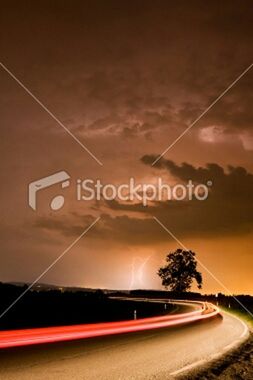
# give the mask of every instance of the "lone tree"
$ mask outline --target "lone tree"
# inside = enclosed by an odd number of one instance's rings
[[[197,271],[197,262],[195,256],[197,255],[191,251],[185,251],[181,249],[178,249],[174,252],[172,252],[167,255],[166,260],[167,264],[159,269],[158,274],[162,280],[162,284],[165,288],[175,292],[184,292],[190,289],[194,278],[199,289],[201,289],[202,285],[202,277],[201,273]]]

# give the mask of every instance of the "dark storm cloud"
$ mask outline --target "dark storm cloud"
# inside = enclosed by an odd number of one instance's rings
[[[94,238],[98,241],[101,240],[105,242],[112,242],[115,244],[122,243],[142,245],[151,244],[149,243],[164,241],[164,237],[160,228],[155,224],[154,220],[150,219],[133,218],[126,215],[120,216],[112,216],[109,214],[103,213],[100,220],[92,229],[91,233],[87,234],[87,239]],[[43,229],[57,232],[65,236],[73,236],[77,237],[88,227],[87,218],[86,216],[78,215],[74,218],[70,218],[68,221],[63,221],[57,217],[53,222],[50,218],[44,218],[38,221],[34,225],[34,229]]]
[[[129,138],[144,133],[144,129],[152,129],[159,128],[165,131],[174,127],[182,128],[190,121],[196,118],[211,101],[216,97],[251,63],[253,52],[251,40],[252,24],[251,2],[232,1],[223,3],[213,2],[192,1],[191,6],[182,1],[173,4],[160,1],[155,4],[151,1],[129,3],[76,1],[62,4],[59,0],[53,3],[28,1],[26,5],[25,18],[20,16],[24,11],[22,4],[17,2],[15,7],[6,5],[2,17],[2,48],[15,72],[20,73],[27,69],[28,84],[35,90],[39,90],[52,102],[56,101],[61,113],[70,110],[66,118],[74,120],[71,126],[81,132],[122,133]],[[223,124],[225,129],[239,132],[252,126],[252,97],[248,81],[250,74],[221,102],[221,106],[214,109],[205,117],[200,125]],[[133,115],[141,126],[136,130],[136,123],[129,120]],[[80,115],[80,109],[85,110]]]
[[[193,200],[191,201],[168,201],[152,202],[147,208],[141,204],[123,204],[117,201],[106,202],[110,209],[119,211],[139,213],[148,217],[155,216],[161,220],[165,225],[182,235],[189,236],[200,236],[202,235],[216,237],[219,235],[234,234],[242,234],[251,232],[253,227],[253,204],[252,200],[253,186],[253,175],[241,167],[235,167],[229,166],[226,173],[222,167],[216,164],[209,164],[204,167],[195,167],[187,163],[179,165],[169,160],[162,159],[157,164],[157,169],[165,169],[178,179],[183,183],[191,179],[194,183],[206,183],[210,180],[213,182],[208,199],[204,201]],[[146,165],[151,165],[156,156],[145,156],[141,159]],[[142,224],[147,224],[149,232],[149,222],[146,218]],[[131,223],[135,223],[137,217],[131,217]]]
[[[154,168],[161,169],[165,169],[171,173],[175,177],[183,181],[186,181],[190,179],[199,183],[201,182],[203,183],[214,178],[217,179],[226,178],[226,175],[222,167],[215,163],[210,163],[205,166],[207,167],[199,167],[197,168],[190,164],[185,162],[180,165],[176,164],[174,161],[166,159],[162,157],[154,166]],[[158,156],[154,155],[146,155],[141,158],[142,162],[148,166],[152,167],[152,163],[156,160]],[[241,168],[231,168],[231,173],[241,171],[247,173],[245,169]]]
[[[253,83],[253,71],[250,70],[240,82],[232,89],[230,94],[228,94],[205,115],[203,119],[198,122],[199,126],[218,126],[222,128],[226,134],[228,132],[239,133],[247,130],[253,132],[253,107],[252,109],[253,99],[252,89]],[[207,91],[202,100],[206,98],[205,103],[203,104],[196,102],[188,102],[182,105],[178,112],[178,117],[183,120],[188,124],[191,124],[196,118],[199,115],[205,110],[206,106],[212,102],[217,97],[214,95],[209,97]],[[216,95],[220,94],[218,88],[216,91]],[[227,86],[231,83],[227,82]]]
[[[2,102],[1,133],[1,197],[2,201],[1,220],[11,228],[11,233],[2,228],[2,244],[1,267],[5,278],[25,277],[30,280],[34,278],[32,271],[44,266],[44,256],[54,258],[57,244],[60,252],[95,219],[89,215],[102,213],[101,220],[86,235],[93,257],[100,253],[102,271],[97,271],[97,258],[85,263],[87,273],[93,271],[105,286],[117,287],[121,281],[121,271],[114,265],[106,271],[103,264],[114,261],[113,247],[127,260],[132,245],[139,245],[133,251],[159,250],[158,245],[167,241],[168,235],[151,217],[156,216],[177,235],[198,238],[205,252],[207,245],[206,235],[212,237],[212,243],[216,244],[216,236],[227,235],[232,246],[239,250],[238,241],[252,228],[252,174],[237,166],[241,165],[253,171],[251,153],[253,146],[252,121],[252,80],[253,70],[246,75],[204,116],[173,150],[173,161],[163,160],[151,169],[149,155],[144,160],[147,165],[143,165],[138,158],[147,153],[161,153],[168,143],[174,141],[185,128],[203,112],[253,60],[252,32],[253,18],[251,1],[190,1],[138,0],[134,1],[102,0],[37,0],[15,1],[3,1],[0,14],[1,36],[0,40],[1,60],[53,114],[104,163],[102,168],[80,148],[1,67],[0,74]],[[129,173],[142,182],[154,173],[177,178],[184,183],[189,177],[198,182],[213,180],[210,197],[204,202],[153,202],[147,208],[137,204],[122,204],[116,201],[81,209],[66,192],[66,206],[62,214],[52,212],[48,218],[48,203],[41,194],[41,213],[35,213],[27,206],[27,186],[32,179],[41,178],[62,169],[77,178],[82,174],[87,178],[101,178],[107,182],[119,183],[128,179]],[[21,256],[27,258],[24,269],[19,264]],[[233,162],[234,168],[223,170],[227,162]],[[252,258],[247,259],[246,268],[252,267]],[[76,276],[72,273],[71,282],[77,283]],[[73,269],[66,266],[60,273]],[[249,246],[251,237],[247,236],[245,240]],[[209,126],[214,127],[216,134],[209,130]],[[113,279],[116,272],[120,279]],[[183,161],[187,163],[180,165],[175,163]],[[228,255],[228,267],[232,258]],[[214,163],[203,167],[206,162]],[[70,212],[77,209],[76,215]]]
[[[56,216],[55,218],[42,217],[35,222],[34,225],[35,228],[46,230],[53,231],[61,233],[66,236],[74,236],[78,237],[94,222],[94,218],[90,215],[86,215],[81,219],[82,223],[80,223],[80,219],[76,214],[72,214],[67,220],[63,219]],[[90,230],[89,237],[93,234]],[[94,234],[94,229],[93,232]]]
[[[203,201],[196,200],[188,201],[155,201],[145,207],[141,204],[121,203],[116,200],[103,202],[109,210],[124,212],[126,215],[113,215],[109,213],[102,213],[100,223],[93,229],[92,236],[98,239],[105,239],[127,243],[143,245],[167,241],[168,237],[160,227],[156,225],[153,216],[157,217],[162,223],[181,237],[214,237],[235,234],[247,234],[251,232],[253,227],[253,205],[252,201],[253,185],[253,175],[241,167],[235,167],[229,166],[226,172],[221,166],[212,163],[202,167],[195,167],[187,163],[179,165],[169,160],[161,159],[157,165],[157,171],[164,169],[183,183],[190,179],[195,183],[205,183],[211,179],[213,184],[207,199]],[[53,229],[64,234],[79,235],[84,229],[84,224],[87,224],[87,217],[75,213],[73,221],[63,222],[59,220],[44,219],[36,223],[36,227],[42,228]],[[155,156],[143,156],[142,160],[146,165],[151,165]]]

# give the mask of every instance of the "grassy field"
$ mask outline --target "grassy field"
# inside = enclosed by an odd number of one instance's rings
[[[245,322],[246,322],[252,332],[253,332],[253,318],[250,314],[245,311],[240,310],[233,308],[229,308],[221,306],[220,308],[226,312],[230,313],[241,319]]]

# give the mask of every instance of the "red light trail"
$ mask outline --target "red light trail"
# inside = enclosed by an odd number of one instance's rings
[[[30,345],[54,342],[66,341],[96,337],[134,332],[161,328],[177,326],[214,317],[219,314],[219,309],[214,305],[209,303],[184,301],[182,302],[176,301],[175,303],[182,304],[186,303],[192,305],[198,306],[198,309],[191,312],[177,314],[146,318],[134,320],[100,323],[53,327],[0,331],[0,348],[4,348]]]

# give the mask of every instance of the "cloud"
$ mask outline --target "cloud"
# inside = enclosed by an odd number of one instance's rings
[[[220,235],[246,234],[252,231],[253,223],[253,206],[252,202],[253,182],[253,175],[242,167],[238,167],[228,166],[227,172],[219,164],[212,163],[208,164],[204,167],[195,167],[187,163],[179,165],[170,160],[162,159],[156,165],[157,170],[165,169],[167,171],[180,181],[185,182],[190,179],[196,183],[206,183],[211,180],[212,185],[208,199],[204,201],[193,200],[191,201],[165,201],[153,202],[145,207],[141,204],[123,204],[117,201],[106,202],[112,210],[123,211],[127,213],[137,213],[148,218],[154,216],[158,218],[167,226],[177,233],[184,236],[210,236],[215,237]],[[152,155],[142,157],[142,161],[147,165],[151,165],[156,156]],[[136,217],[131,218],[132,228],[136,221]],[[142,222],[149,225],[146,218]]]
[[[204,167],[195,167],[187,162],[179,165],[172,161],[163,158],[157,163],[156,170],[164,170],[183,183],[190,179],[195,183],[205,183],[211,179],[212,184],[208,198],[203,201],[196,200],[188,201],[155,201],[146,206],[139,203],[122,203],[117,200],[103,202],[103,206],[108,210],[101,215],[101,220],[93,229],[89,237],[97,239],[124,243],[128,245],[147,245],[166,241],[169,237],[154,220],[154,215],[179,237],[209,237],[226,236],[238,234],[247,234],[251,232],[253,227],[253,206],[252,202],[253,184],[253,175],[244,168],[229,166],[226,171],[220,165],[213,163],[208,164]],[[90,222],[91,217],[76,213],[72,216],[72,220],[53,220],[49,218],[40,220],[36,224],[36,228],[44,228],[57,231],[65,235],[79,235]],[[155,157],[153,154],[142,157],[142,162],[150,166]]]

